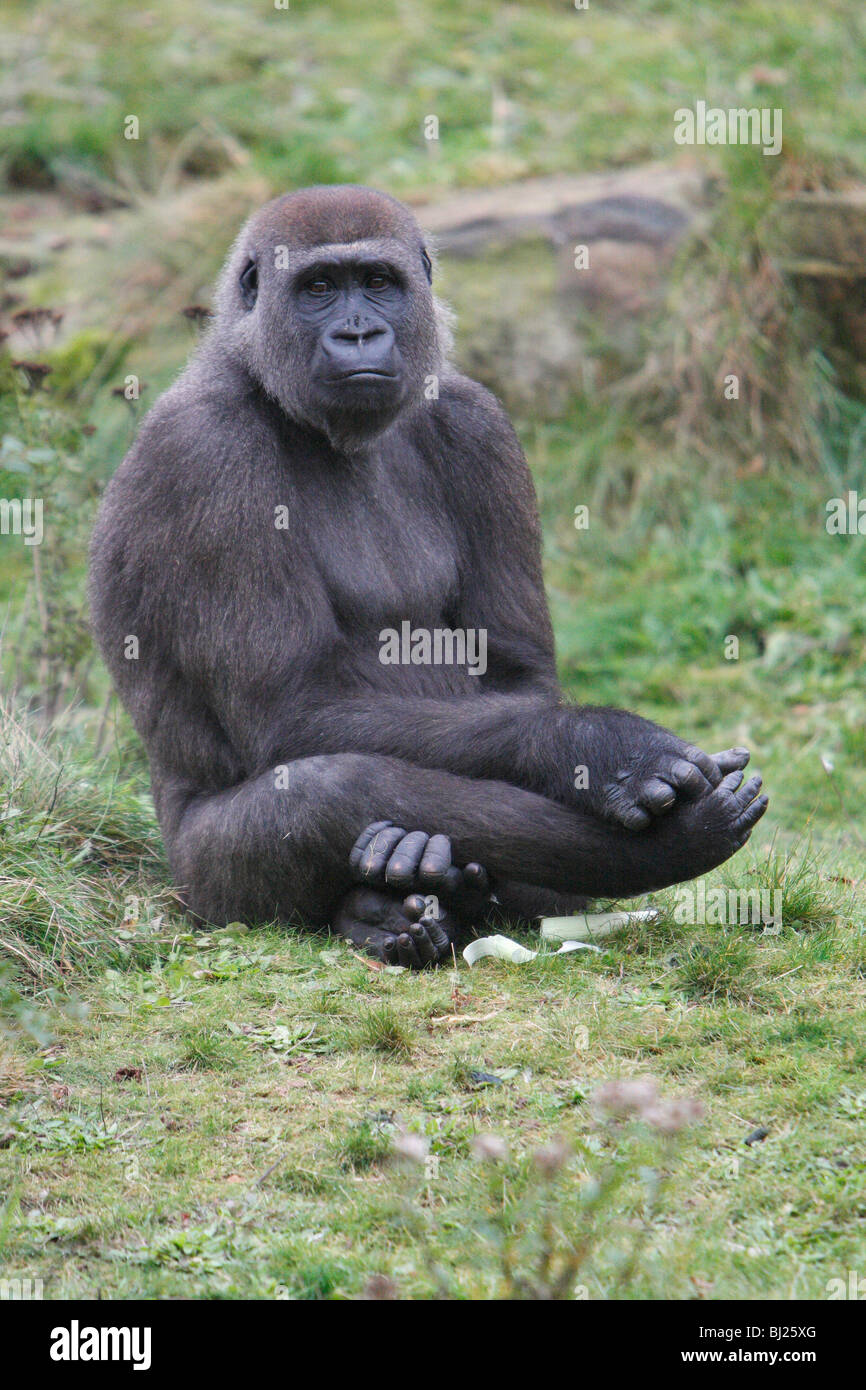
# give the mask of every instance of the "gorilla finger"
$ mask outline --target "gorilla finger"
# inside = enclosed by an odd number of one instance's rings
[[[676,800],[676,793],[670,785],[659,777],[651,777],[640,786],[637,795],[638,800],[641,806],[655,814],[659,814],[670,808]]]
[[[409,934],[422,963],[429,964],[437,960],[438,952],[424,924],[419,922],[412,925]]]
[[[429,937],[435,948],[438,961],[450,957],[451,945],[451,938],[440,921],[433,918],[427,918],[424,923]]]
[[[356,841],[350,853],[349,862],[351,868],[357,869],[364,851],[378,832],[389,827],[392,823],[386,820],[373,823],[367,826]]]
[[[398,890],[408,891],[414,884],[422,856],[430,838],[424,831],[412,831],[403,838],[392,853],[387,865],[385,873],[386,883]]]
[[[403,901],[402,908],[405,916],[411,921],[418,921],[423,917],[427,907],[425,899],[419,894],[412,894]]]
[[[740,786],[743,780],[743,772],[740,770],[735,770],[725,776],[720,784],[718,790],[734,793]]]
[[[696,797],[706,793],[708,789],[708,779],[697,765],[684,759],[677,759],[672,765],[668,776],[675,789],[689,796]],[[712,786],[718,785],[720,778],[716,769],[716,776]]]
[[[387,936],[382,945],[383,957],[387,964],[397,964],[397,939],[392,936]]]
[[[622,799],[619,803],[614,803],[610,808],[610,816],[624,827],[630,830],[639,830],[647,827],[651,822],[651,818],[648,812],[633,802]]]
[[[488,874],[484,866],[476,862],[471,862],[463,868],[464,885],[472,891],[487,896],[490,891],[490,882]]]
[[[406,832],[400,827],[390,827],[377,832],[363,853],[360,861],[359,870],[362,879],[378,882],[384,882],[384,873],[391,854],[403,838]]]
[[[419,873],[421,880],[426,886],[435,887],[441,884],[451,864],[451,846],[449,838],[440,834],[434,834],[429,839],[421,861]]]
[[[717,786],[721,780],[722,775],[713,757],[694,745],[690,745],[686,751],[686,757],[692,764],[698,768],[712,788]]]
[[[441,895],[445,897],[453,897],[458,894],[463,886],[463,872],[453,864],[447,871],[439,886]]]
[[[414,944],[409,935],[404,932],[397,937],[397,963],[411,969],[420,969],[422,963]]]
[[[737,824],[739,830],[747,829],[749,833],[754,826],[763,816],[767,808],[769,799],[767,795],[761,795],[752,800],[739,817]]]
[[[762,778],[759,774],[755,774],[737,791],[735,799],[741,808],[745,809],[750,804],[762,787]]]
[[[734,770],[742,770],[748,763],[751,756],[749,749],[739,747],[735,747],[712,755],[713,759],[722,776]]]

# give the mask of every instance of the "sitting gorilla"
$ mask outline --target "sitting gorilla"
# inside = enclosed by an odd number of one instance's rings
[[[736,748],[713,756],[628,711],[570,705],[562,699],[541,572],[538,516],[529,471],[509,420],[493,396],[451,368],[422,233],[407,208],[386,195],[351,186],[311,188],[276,199],[251,218],[236,241],[220,280],[214,323],[185,372],[152,409],[104,497],[92,543],[91,594],[94,629],[111,673],[149,753],[154,798],[173,873],[190,911],[206,921],[290,919],[331,928],[386,961],[418,967],[447,958],[460,920],[487,912],[492,885],[501,912],[524,917],[579,909],[592,896],[626,897],[702,874],[738,851],[767,806],[758,776],[742,783],[748,751]],[[441,913],[425,911],[430,893],[441,901]],[[466,659],[473,642],[484,660]]]

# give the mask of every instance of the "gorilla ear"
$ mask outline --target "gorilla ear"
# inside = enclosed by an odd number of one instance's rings
[[[422,245],[421,252],[421,256],[428,282],[432,284],[432,264],[426,248]]]
[[[239,282],[241,297],[246,310],[251,310],[256,303],[258,291],[258,278],[257,265],[254,259],[250,259],[241,274]]]

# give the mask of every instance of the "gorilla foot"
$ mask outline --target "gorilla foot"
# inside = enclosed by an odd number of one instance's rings
[[[373,957],[387,964],[400,965],[417,970],[436,965],[451,959],[451,944],[456,935],[456,922],[447,913],[438,917],[425,915],[427,907],[424,898],[417,894],[402,898],[398,895],[360,886],[350,891],[340,902],[331,924],[332,932],[364,950]]]
[[[433,895],[445,899],[459,917],[471,916],[484,908],[489,900],[491,888],[488,874],[481,864],[471,863],[462,868],[453,864],[450,840],[446,836],[418,831],[407,832],[388,821],[380,821],[367,826],[358,838],[350,854],[349,862],[355,878],[364,885],[407,895],[412,894]]]

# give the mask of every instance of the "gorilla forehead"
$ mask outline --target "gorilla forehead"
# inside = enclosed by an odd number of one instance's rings
[[[358,185],[323,185],[304,189],[281,196],[264,206],[249,222],[249,233],[253,238],[275,243],[284,242],[300,249],[311,249],[326,244],[344,245],[383,237],[423,247],[423,236],[417,222],[407,207],[389,195]]]

